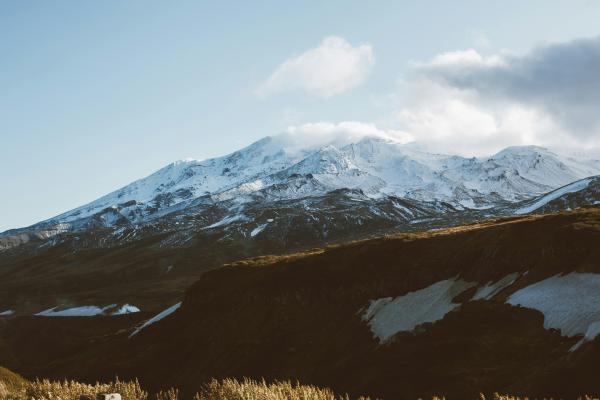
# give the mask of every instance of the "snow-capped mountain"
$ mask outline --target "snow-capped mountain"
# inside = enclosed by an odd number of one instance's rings
[[[94,291],[94,304],[131,303],[144,309],[155,306],[151,295],[130,298],[129,294],[142,288],[151,292],[155,284],[169,282],[169,300],[176,300],[186,284],[207,270],[235,260],[269,254],[278,254],[397,232],[424,231],[521,213],[556,211],[597,203],[600,190],[594,178],[550,194],[554,190],[600,173],[600,159],[564,156],[540,147],[511,147],[489,157],[471,158],[427,152],[415,144],[404,144],[376,137],[366,137],[356,141],[337,141],[305,146],[298,137],[283,135],[263,139],[234,153],[214,159],[179,161],[81,207],[26,228],[10,230],[0,234],[0,272],[1,303],[18,313],[35,313],[56,306],[70,308],[88,305],[90,290]],[[130,276],[126,283],[113,276]],[[57,283],[59,290],[48,284],[49,280]],[[97,291],[99,281],[105,290]],[[106,271],[119,271],[113,275]]]
[[[490,157],[474,158],[427,153],[410,144],[402,144],[379,138],[365,138],[355,143],[334,146],[330,144],[316,148],[301,148],[289,146],[289,136],[267,137],[243,149],[223,157],[200,161],[196,160],[177,161],[148,176],[83,206],[43,222],[42,225],[63,223],[74,224],[102,212],[95,224],[111,227],[126,222],[139,224],[191,204],[201,198],[210,203],[234,199],[238,202],[249,201],[258,194],[263,201],[299,198],[340,189],[361,189],[368,197],[377,198],[390,195],[423,201],[444,201],[456,207],[479,208],[491,207],[501,201],[519,201],[542,194],[584,177],[600,174],[600,160],[578,160],[560,156],[544,148],[532,146],[508,148]]]

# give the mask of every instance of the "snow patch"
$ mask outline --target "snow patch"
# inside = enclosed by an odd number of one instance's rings
[[[79,307],[75,307],[62,310],[54,311],[59,307],[54,307],[40,312],[34,315],[36,316],[55,317],[64,317],[87,316],[92,316],[101,315],[104,311],[105,308],[101,308],[96,306],[83,306]]]
[[[549,329],[559,329],[562,335],[570,337],[578,335],[584,335],[583,341],[593,340],[600,332],[600,274],[572,272],[566,275],[557,275],[546,279],[524,288],[514,293],[508,298],[507,303],[537,310],[544,314],[544,328]],[[581,344],[576,344],[572,350],[576,349]]]
[[[589,177],[588,179],[584,179],[565,186],[547,194],[543,196],[530,205],[521,208],[515,211],[516,214],[526,214],[534,211],[554,200],[566,194],[578,192],[587,188],[590,183],[593,179]]]
[[[372,300],[362,316],[363,320],[367,322],[375,338],[379,338],[380,344],[388,341],[397,333],[403,331],[411,331],[420,324],[441,320],[447,314],[461,305],[451,301],[455,296],[476,285],[476,283],[468,282],[455,278],[438,282],[427,287],[396,298],[389,297]]]
[[[93,306],[83,306],[70,308],[61,310],[57,310],[58,307],[53,307],[35,314],[35,316],[54,317],[87,317],[103,315],[107,315],[114,316],[140,312],[140,308],[129,304],[125,304],[118,308],[117,304],[112,304],[104,307]]]
[[[253,237],[254,237],[260,233],[267,227],[268,223],[263,224],[257,226],[257,227],[250,232],[250,236]]]
[[[492,298],[501,291],[515,282],[519,276],[519,273],[511,273],[498,281],[494,283],[490,282],[484,286],[479,288],[478,289],[472,299],[473,300],[488,300]]]
[[[569,351],[572,352],[576,350],[582,345],[587,342],[590,341],[594,340],[599,334],[600,336],[600,321],[596,321],[590,325],[589,326],[583,338],[577,342],[574,346],[571,347]]]
[[[138,307],[128,304],[123,304],[119,309],[114,312],[111,313],[111,315],[122,315],[127,314],[140,312],[141,311]]]
[[[129,336],[130,338],[137,334],[142,330],[158,321],[159,321],[173,313],[178,309],[179,309],[182,303],[180,302],[179,302],[156,315],[150,319],[146,321],[139,327]]]
[[[217,222],[203,228],[204,229],[210,229],[222,226],[227,225],[233,222],[242,221],[248,219],[242,214],[235,214],[237,215],[228,216]]]

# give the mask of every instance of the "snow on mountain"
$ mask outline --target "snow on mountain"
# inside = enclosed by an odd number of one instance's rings
[[[35,316],[52,317],[86,317],[102,315],[116,316],[139,312],[141,312],[139,308],[130,304],[126,304],[119,306],[115,304],[102,307],[96,306],[81,306],[63,309],[56,307],[50,308],[35,314]]]
[[[600,332],[600,275],[591,273],[583,273],[573,272],[566,275],[556,275],[526,287],[514,293],[508,298],[507,303],[513,305],[517,305],[538,310],[544,314],[544,328],[549,329],[559,329],[564,336],[584,335],[583,341],[593,340]],[[572,350],[576,349],[581,343],[578,343]]]
[[[396,298],[382,298],[371,301],[363,314],[362,319],[367,322],[374,336],[382,343],[389,341],[395,334],[401,331],[410,331],[417,326],[427,322],[434,322],[443,318],[447,314],[461,305],[451,301],[457,296],[468,289],[476,285],[476,283],[453,279],[449,279],[434,284],[427,287]]]
[[[508,148],[490,157],[476,158],[427,153],[410,144],[405,144],[378,137],[365,137],[352,143],[338,139],[330,143],[315,143],[303,146],[298,135],[283,134],[275,137],[267,137],[229,155],[202,161],[190,160],[175,162],[144,178],[134,182],[93,202],[38,224],[38,230],[48,230],[59,224],[65,229],[85,229],[89,227],[114,227],[141,224],[188,206],[232,201],[237,205],[252,201],[275,201],[323,194],[338,189],[357,189],[374,199],[389,196],[403,197],[420,201],[444,201],[459,209],[465,208],[484,209],[502,202],[514,202],[531,198],[592,174],[600,174],[600,161],[560,156],[546,149],[533,146]]]
[[[514,211],[515,214],[526,214],[534,212],[552,212],[562,210],[570,210],[584,206],[591,205],[600,204],[600,176],[593,176],[573,182],[541,196],[529,201]]]
[[[536,195],[541,194],[585,176],[581,174],[561,161],[560,156],[543,148],[531,146],[523,147],[509,147],[490,157],[479,159],[471,159],[444,172],[444,176],[454,182],[463,182],[466,189],[485,194],[495,193],[504,199],[512,201],[522,200]]]
[[[532,212],[538,209],[552,201],[566,194],[578,192],[588,187],[593,178],[587,178],[572,183],[549,193],[536,200],[532,203],[515,211],[516,214],[524,214]]]
[[[132,211],[141,209],[147,211],[141,215],[142,218],[154,208],[161,208],[170,206],[186,200],[208,194],[221,192],[230,188],[284,168],[290,164],[294,158],[286,153],[284,149],[274,145],[274,139],[267,137],[241,150],[227,156],[203,161],[193,160],[176,161],[147,177],[136,181],[91,203],[53,218],[47,222],[69,222],[90,216],[104,209],[111,208],[118,210],[121,215],[137,220],[136,216]]]
[[[165,318],[173,313],[180,308],[182,303],[180,302],[166,309],[145,322],[133,332],[130,334],[129,338],[133,337],[145,328]]]

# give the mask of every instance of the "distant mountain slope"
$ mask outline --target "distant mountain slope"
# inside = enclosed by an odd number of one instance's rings
[[[600,174],[600,160],[563,157],[545,149],[533,146],[508,148],[488,158],[471,158],[427,153],[410,144],[406,145],[378,138],[365,138],[354,143],[338,143],[317,147],[298,146],[287,134],[263,139],[243,149],[226,156],[202,161],[192,160],[175,162],[152,174],[88,204],[30,227],[5,232],[0,236],[11,237],[11,246],[39,237],[49,237],[67,231],[78,231],[94,228],[109,228],[144,225],[173,212],[193,206],[218,204],[232,199],[239,206],[260,196],[263,203],[319,195],[338,189],[360,190],[371,198],[392,196],[427,202],[443,201],[456,208],[489,208],[504,202],[524,200],[588,176]]]
[[[169,214],[142,227],[97,228],[79,232],[66,232],[44,241],[39,238],[0,254],[0,312],[10,309],[19,314],[35,314],[53,307],[70,308],[88,306],[103,307],[113,304],[131,304],[142,309],[153,311],[179,299],[185,289],[205,272],[226,262],[267,254],[279,254],[376,235],[398,230],[407,231],[440,227],[477,217],[463,214],[455,221],[450,221],[457,212],[451,206],[440,203],[425,203],[393,197],[371,199],[360,191],[340,189],[322,195],[264,203],[258,193],[255,201],[232,207],[233,200],[210,206],[200,205]]]
[[[370,137],[353,142],[338,141],[316,146],[308,146],[289,136],[283,135],[263,139],[228,156],[202,161],[192,160],[176,162],[150,175],[84,206],[26,228],[11,230],[0,234],[0,313],[9,310],[19,314],[35,314],[53,307],[64,309],[87,307],[102,308],[116,304],[130,304],[143,310],[153,311],[177,301],[186,287],[205,272],[226,262],[262,255],[283,253],[400,231],[404,232],[437,229],[525,212],[539,196],[591,174],[600,174],[600,160],[560,156],[548,150],[533,146],[507,148],[491,157],[473,158],[427,153],[416,146]],[[571,201],[557,199],[538,211],[544,212],[595,204],[598,185],[590,185],[587,194]]]
[[[146,385],[178,386],[188,394],[213,377],[252,377],[270,380],[285,379],[332,387],[336,391],[354,394],[369,393],[382,398],[406,399],[427,398],[443,392],[450,398],[476,398],[479,392],[527,393],[538,398],[553,396],[568,398],[600,391],[596,366],[600,351],[600,310],[594,309],[600,298],[600,268],[596,261],[600,256],[600,208],[594,207],[571,212],[541,216],[526,216],[430,232],[401,234],[279,257],[265,257],[236,263],[207,273],[188,290],[180,308],[129,337],[141,320],[123,329],[123,320],[112,335],[105,333],[91,345],[69,353],[67,342],[63,355],[46,364],[33,363],[28,372],[87,379],[139,376]],[[56,322],[17,317],[14,327],[0,331],[0,337],[10,336],[13,346],[26,349],[33,338],[18,334],[17,326],[42,327]],[[46,359],[43,353],[26,351],[20,357]],[[105,318],[90,321],[106,326]],[[66,327],[80,322],[65,322]]]
[[[574,182],[527,202],[515,211],[516,214],[539,213],[544,213],[555,212],[565,210],[572,210],[589,205],[593,205],[600,204],[600,176],[594,176]]]

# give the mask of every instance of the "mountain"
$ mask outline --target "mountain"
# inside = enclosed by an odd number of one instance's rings
[[[190,394],[211,377],[262,377],[331,386],[337,391],[395,398],[417,398],[442,393],[454,398],[470,397],[483,390],[569,397],[600,389],[593,371],[600,352],[598,301],[597,241],[600,230],[600,161],[592,158],[565,156],[536,146],[510,147],[488,157],[474,158],[428,153],[416,145],[369,137],[353,142],[338,140],[305,146],[301,138],[285,135],[266,138],[229,155],[213,159],[179,161],[88,204],[36,224],[0,233],[0,358],[5,365],[30,377],[75,378],[86,380],[138,377],[148,386],[173,385]]]
[[[600,160],[562,157],[546,149],[533,146],[508,148],[490,157],[473,158],[427,153],[410,144],[403,144],[380,138],[368,137],[353,143],[336,142],[322,146],[301,147],[297,138],[289,134],[265,138],[243,149],[226,156],[202,161],[192,160],[175,162],[148,176],[90,203],[27,228],[11,230],[0,234],[0,250],[32,241],[43,241],[67,232],[77,232],[92,229],[111,228],[117,236],[125,229],[151,225],[168,215],[190,209],[196,214],[199,209],[223,208],[232,219],[250,204],[292,200],[321,195],[340,189],[359,190],[371,199],[381,199],[391,196],[423,202],[443,202],[456,209],[483,209],[531,198],[585,177],[600,174]],[[219,221],[207,215],[206,227]]]
[[[507,392],[539,398],[571,398],[600,391],[596,368],[600,350],[598,299],[600,291],[599,243],[600,237],[600,208],[592,207],[571,212],[517,217],[421,233],[404,233],[276,257],[265,257],[233,263],[207,273],[188,289],[181,304],[171,304],[155,317],[130,315],[59,321],[55,318],[13,317],[11,324],[0,325],[0,356],[8,367],[27,375],[88,380],[139,377],[143,385],[153,388],[176,386],[189,395],[212,378],[245,376],[269,381],[289,379],[356,395],[368,393],[379,398],[400,399],[430,398],[443,392],[449,398],[476,398],[479,393]],[[46,333],[41,337],[24,334],[36,330]],[[5,349],[23,349],[11,354]]]
[[[534,199],[562,186],[600,172],[600,159],[563,156],[542,148],[533,146],[508,148],[490,157],[474,158],[428,153],[414,144],[404,144],[370,136],[354,142],[339,139],[325,143],[305,145],[301,137],[287,134],[263,139],[227,156],[202,161],[192,160],[175,162],[150,175],[88,204],[26,228],[14,229],[0,234],[0,312],[33,315],[49,309],[60,311],[89,307],[100,309],[116,305],[129,305],[150,313],[180,299],[184,290],[207,271],[236,260],[268,254],[281,254],[401,231],[418,231],[436,229],[524,212]],[[572,208],[594,203],[596,186],[589,185],[590,193],[572,204],[565,202],[560,204]],[[560,205],[542,210],[559,211]]]

